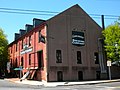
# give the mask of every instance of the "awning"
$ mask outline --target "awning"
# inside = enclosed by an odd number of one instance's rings
[[[22,68],[15,68],[14,70],[18,71],[16,70],[22,70]]]

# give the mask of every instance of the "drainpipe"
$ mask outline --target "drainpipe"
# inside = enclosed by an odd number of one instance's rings
[[[48,59],[49,55],[48,51],[49,53],[48,44],[48,31],[49,33],[48,28],[47,22],[45,25],[46,29],[45,27],[46,33],[46,59],[47,57],[46,66],[46,75],[47,73],[46,78],[47,83],[49,80],[49,62]]]

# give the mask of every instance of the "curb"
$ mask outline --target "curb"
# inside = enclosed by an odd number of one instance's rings
[[[48,87],[52,87],[63,86],[67,86],[80,85],[90,85],[94,84],[107,83],[116,82],[120,82],[120,79],[110,80],[106,80],[94,81],[90,81],[76,82],[62,82],[64,83],[60,82],[61,83],[55,82],[45,82],[33,81],[25,80],[21,82],[20,80],[4,79],[5,80],[16,83],[21,84],[34,85],[38,85]]]
[[[59,86],[68,86],[81,85],[90,85],[103,83],[109,83],[116,82],[120,82],[120,79],[116,79],[118,80],[110,80],[98,81],[87,81],[82,83],[82,81],[80,84],[80,82],[76,84],[69,84],[69,81],[68,84],[60,85],[56,85]]]

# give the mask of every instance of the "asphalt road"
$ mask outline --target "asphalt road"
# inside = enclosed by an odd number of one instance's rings
[[[0,80],[0,90],[34,90],[43,88],[43,86],[36,86],[28,85],[20,84],[12,82],[5,80]]]
[[[68,86],[64,86],[50,87],[36,86],[28,85],[20,84],[4,80],[0,80],[0,90],[120,90],[120,82],[105,83],[98,84],[88,85],[78,85]]]

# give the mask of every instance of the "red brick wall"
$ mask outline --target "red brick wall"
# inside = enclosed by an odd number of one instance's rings
[[[44,23],[43,25],[41,25],[35,28],[29,32],[27,33],[23,36],[17,40],[12,42],[9,46],[10,56],[10,60],[13,67],[14,65],[14,69],[15,67],[19,67],[21,62],[21,60],[22,56],[24,60],[23,64],[24,62],[23,67],[23,73],[27,72],[28,67],[29,68],[33,68],[33,69],[38,67],[38,59],[37,52],[41,50],[43,51],[43,58],[44,68],[42,69],[38,69],[40,70],[37,75],[37,76],[41,76],[42,80],[47,80],[46,76],[45,72],[46,74],[46,65],[47,67],[46,62],[46,57],[47,59],[46,54],[46,43],[38,42],[39,38],[38,33],[39,35],[39,31],[41,31],[41,34],[46,37],[46,27]],[[22,39],[25,45],[27,42],[27,46],[29,42],[29,36],[31,36],[31,46],[28,47],[33,49],[31,50],[33,51],[23,54],[21,54],[22,49],[23,51],[22,46]],[[31,65],[29,65],[29,54],[31,54]],[[15,66],[16,60],[17,57],[17,66]],[[16,42],[17,44],[17,52],[16,49]],[[40,80],[39,77],[38,79]]]

